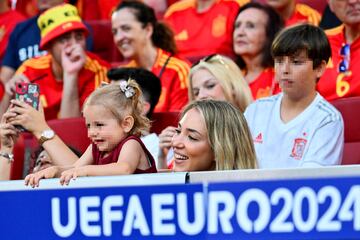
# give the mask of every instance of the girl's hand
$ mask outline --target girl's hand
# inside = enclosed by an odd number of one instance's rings
[[[84,167],[77,167],[67,170],[63,172],[62,173],[60,179],[60,184],[62,185],[66,184],[67,186],[72,178],[74,181],[77,177],[86,176],[87,176],[87,166],[82,166]]]
[[[46,122],[43,109],[41,104],[39,104],[39,111],[38,111],[31,106],[24,102],[17,100],[10,100],[13,105],[13,106],[9,111],[16,114],[16,116],[15,117],[11,119],[10,123],[14,125],[20,125],[35,135],[38,134],[42,135],[41,134],[42,131],[49,128]]]
[[[0,138],[1,148],[2,150],[6,149],[12,151],[16,141],[19,131],[11,124],[7,122],[16,116],[17,115],[8,111],[4,113],[1,119],[0,126]]]
[[[47,179],[56,177],[57,173],[58,174],[59,169],[57,166],[53,166],[48,168],[47,168],[36,173],[30,174],[25,177],[25,185],[27,186],[29,185],[34,188],[35,187],[39,187],[39,183],[41,179]]]

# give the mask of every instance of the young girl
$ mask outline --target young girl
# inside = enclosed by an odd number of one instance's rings
[[[98,89],[91,94],[85,103],[83,111],[88,130],[88,137],[91,139],[92,143],[78,161],[70,166],[57,166],[51,167],[37,173],[28,175],[25,179],[25,185],[38,186],[40,178],[52,178],[61,175],[60,180],[61,185],[68,184],[70,180],[82,176],[114,175],[140,173],[153,173],[157,172],[154,159],[139,138],[141,134],[149,129],[149,120],[142,115],[142,108],[143,104],[141,96],[141,91],[137,83],[133,79],[127,82],[123,81],[118,84],[110,84]]]

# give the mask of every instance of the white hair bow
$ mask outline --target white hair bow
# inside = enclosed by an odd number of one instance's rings
[[[121,91],[125,94],[126,98],[132,98],[130,97],[134,96],[135,92],[134,88],[131,85],[130,87],[126,81],[120,81],[120,83],[119,83]]]

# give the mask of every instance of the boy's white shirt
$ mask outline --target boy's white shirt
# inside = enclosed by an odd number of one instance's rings
[[[280,114],[280,107],[283,93],[271,97],[259,99],[248,107],[244,113],[252,135],[259,166],[259,168],[280,168],[307,167],[336,165],[341,163],[344,143],[344,126],[342,117],[340,113],[318,93],[313,101],[305,110],[292,120],[285,124],[281,119]]]
[[[145,136],[141,137],[141,139],[145,146],[151,154],[153,157],[155,161],[155,163],[159,162],[157,161],[159,152],[159,139],[156,133],[152,133]]]

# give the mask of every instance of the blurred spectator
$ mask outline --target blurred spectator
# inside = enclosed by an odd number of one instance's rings
[[[299,23],[309,23],[318,26],[320,22],[321,17],[320,13],[316,10],[305,4],[299,3],[297,3],[297,0],[266,0],[266,3],[275,9],[278,13],[284,20],[285,24],[285,26],[290,26]]]
[[[246,108],[252,101],[251,91],[236,63],[229,58],[218,54],[214,55],[211,55],[201,60],[192,66],[189,77],[189,101],[193,100],[210,99],[226,101],[236,107],[242,112],[244,112]],[[160,149],[159,162],[162,163],[161,167],[166,169],[166,164],[173,158],[173,152],[170,150],[172,138],[176,132],[176,127],[170,126],[163,130],[159,136],[159,143]]]
[[[283,92],[275,96],[257,100],[246,109],[245,115],[251,131],[260,168],[320,167],[340,164],[344,145],[344,127],[342,118],[340,113],[316,91],[316,84],[325,70],[328,61],[331,55],[331,49],[325,34],[320,28],[309,24],[305,24],[287,28],[275,38],[272,47],[272,53],[274,57],[276,78]]]
[[[32,172],[34,173],[42,170],[49,167],[54,166],[53,161],[51,157],[47,151],[45,150],[43,146],[41,146],[35,150],[32,154],[31,158],[31,163],[30,172]],[[67,145],[68,148],[79,158],[81,157],[82,153],[81,154],[78,150],[71,146]]]
[[[249,3],[241,7],[235,21],[233,37],[234,39],[234,50],[237,55],[237,63],[243,72],[246,80],[250,87],[254,99],[269,96],[279,92],[278,84],[274,81],[273,59],[270,52],[271,44],[276,34],[283,26],[283,22],[281,18],[271,7],[263,5],[259,3]]]
[[[173,171],[199,171],[222,170],[253,169],[257,166],[255,153],[250,133],[245,119],[242,113],[232,105],[224,101],[208,100],[195,101],[186,106],[182,113],[181,119],[172,141],[172,146],[174,150],[174,162]]]
[[[164,19],[170,26],[175,33],[175,39],[181,56],[187,58],[193,63],[207,55],[218,53],[231,57],[234,57],[234,53],[232,47],[232,34],[235,20],[239,7],[250,1],[247,0],[210,0],[206,1],[202,0],[184,0],[176,3],[169,7],[165,14]]]
[[[327,4],[322,15],[322,17],[319,25],[323,30],[334,28],[342,24],[342,23],[331,10],[328,4]]]
[[[78,15],[75,7],[69,4],[62,4],[48,10],[41,14],[38,20],[39,27],[41,28],[41,37],[40,48],[49,51],[46,55],[36,58],[29,59],[21,65],[16,74],[6,85],[7,95],[7,99],[10,99],[15,89],[16,83],[20,81],[28,81],[37,83],[40,87],[40,100],[45,110],[46,119],[74,117],[81,116],[81,107],[89,94],[103,81],[107,81],[106,72],[109,65],[95,55],[89,52],[85,52],[87,28],[83,23]],[[3,101],[3,105],[8,104]],[[5,110],[7,106],[3,106]]]
[[[10,36],[8,46],[5,53],[0,72],[0,79],[4,84],[13,76],[15,72],[22,63],[27,59],[43,55],[47,52],[39,48],[40,40],[41,39],[40,32],[37,22],[39,15],[33,17],[16,25],[15,29],[13,31]],[[38,9],[42,12],[48,9],[64,2],[64,0],[37,0]],[[92,49],[92,41],[91,37],[88,37],[87,42],[87,49]]]
[[[24,16],[18,12],[14,10],[11,10],[9,4],[8,0],[0,0],[0,62],[1,64],[4,55],[5,49],[6,49],[10,34],[13,30],[18,22],[25,20]],[[1,95],[0,98],[1,100]]]
[[[323,76],[318,85],[318,90],[322,96],[328,100],[333,100],[344,97],[360,96],[360,13],[360,0],[330,0],[329,5],[331,9],[335,14],[343,23],[341,26],[326,31],[332,50],[332,57]]]
[[[114,40],[119,50],[125,59],[130,61],[125,67],[140,67],[149,70],[161,79],[162,90],[159,102],[155,108],[155,112],[178,111],[188,102],[187,91],[187,77],[189,70],[189,64],[176,56],[176,47],[171,30],[157,20],[153,9],[140,2],[134,1],[127,1],[123,0],[117,7],[112,16],[112,25]]]
[[[246,108],[253,100],[250,89],[244,78],[242,73],[238,66],[230,58],[217,54],[215,55],[211,55],[201,60],[196,64],[193,65],[190,71],[189,80],[189,100],[213,99],[226,101],[232,104],[242,112],[244,112]]]

